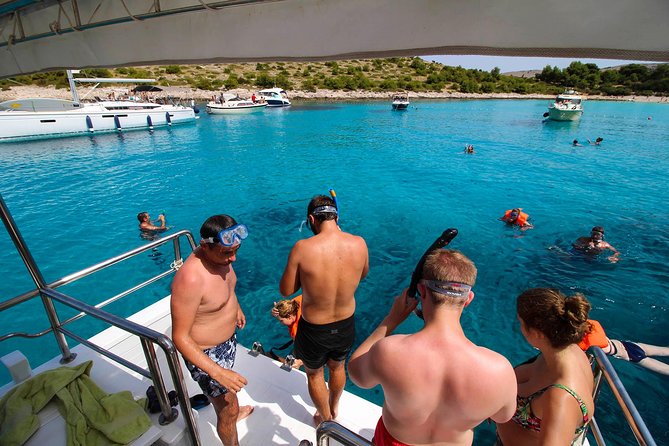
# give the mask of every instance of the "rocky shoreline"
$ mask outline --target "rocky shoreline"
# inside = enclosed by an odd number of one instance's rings
[[[360,90],[354,91],[320,90],[313,92],[294,90],[287,91],[290,100],[327,101],[367,100],[390,100],[392,93],[388,92],[376,92]],[[447,92],[409,92],[409,99],[553,99],[554,95],[495,93],[478,94],[451,91]],[[47,98],[72,99],[68,89],[57,89],[53,87],[21,86],[15,86],[7,90],[0,91],[0,101],[27,98]],[[164,91],[155,93],[150,93],[151,97],[159,97],[170,96],[184,100],[192,99],[198,102],[210,101],[217,92],[206,90],[193,89],[188,87],[161,87]],[[625,101],[655,103],[669,103],[669,97],[653,96],[593,96],[585,95],[587,100]],[[86,96],[87,89],[83,88],[79,90],[81,99],[98,97],[104,99],[113,93],[116,97],[128,93],[128,88],[120,87],[101,87]],[[241,89],[234,89],[226,91],[243,97],[248,98],[257,90]]]

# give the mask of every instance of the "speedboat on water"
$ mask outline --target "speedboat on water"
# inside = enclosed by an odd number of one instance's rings
[[[268,107],[281,107],[290,106],[291,104],[290,100],[288,99],[286,91],[280,88],[271,88],[259,91],[260,98],[266,101]]]
[[[410,103],[408,93],[400,93],[393,96],[392,107],[393,110],[407,110]]]
[[[558,95],[554,101],[549,107],[548,112],[543,115],[551,120],[558,121],[574,121],[579,119],[583,112],[583,99],[580,94],[573,90],[569,89]]]
[[[251,100],[241,98],[235,94],[225,93],[220,96],[219,100],[207,102],[206,109],[207,113],[212,114],[234,114],[249,113],[263,110],[268,104],[264,102],[255,102]]]
[[[72,70],[67,70],[73,96],[72,100],[37,98],[11,100],[0,103],[0,141],[13,141],[25,139],[40,139],[66,135],[78,135],[137,129],[148,129],[195,121],[195,112],[193,108],[181,105],[165,104],[144,101],[118,100],[87,102],[80,101],[74,82],[122,82],[153,81],[153,79],[127,79],[95,78],[77,79],[72,76]]]

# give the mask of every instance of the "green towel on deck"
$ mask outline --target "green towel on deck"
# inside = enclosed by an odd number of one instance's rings
[[[0,446],[21,446],[39,429],[39,420],[36,414],[56,396],[59,410],[66,422],[68,446],[112,445],[129,443],[149,429],[152,423],[141,405],[135,401],[129,391],[108,394],[98,387],[89,376],[93,361],[88,361],[74,367],[62,367],[41,373],[15,387],[0,399]]]

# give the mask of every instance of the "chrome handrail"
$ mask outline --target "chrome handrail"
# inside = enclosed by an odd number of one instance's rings
[[[590,348],[591,355],[594,360],[593,367],[594,365],[595,387],[593,393],[593,399],[595,403],[601,389],[602,377],[606,382],[610,388],[623,413],[623,414],[635,437],[638,444],[642,446],[657,446],[651,434],[616,372],[605,353],[597,345]],[[593,417],[591,427],[596,443],[600,446],[606,446],[601,430]]]
[[[338,423],[333,421],[324,421],[317,427],[317,446],[329,446],[329,439],[331,438],[339,442],[345,446],[372,446],[372,443],[363,437],[355,433]]]
[[[180,407],[184,415],[189,436],[193,444],[199,446],[201,443],[188,395],[176,348],[170,338],[149,328],[102,310],[101,308],[176,271],[182,262],[179,238],[186,237],[190,243],[191,249],[195,248],[194,238],[189,231],[180,231],[64,277],[47,285],[0,193],[0,216],[14,244],[36,285],[36,289],[0,303],[0,312],[40,295],[44,305],[51,327],[37,334],[10,333],[0,337],[0,342],[15,336],[32,337],[40,336],[53,331],[62,354],[61,363],[72,361],[76,355],[70,352],[65,336],[69,336],[97,352],[153,381],[161,411],[159,424],[167,424],[177,419],[178,411],[171,409],[164,381],[155,352],[154,343],[158,345],[164,352],[173,382],[177,392]],[[54,289],[70,283],[170,241],[173,243],[175,260],[170,266],[169,270],[96,305],[89,305]],[[85,315],[89,315],[105,322],[139,338],[149,370],[143,368],[119,356],[64,328],[64,325]],[[59,321],[53,300],[80,311],[80,313],[64,322]]]

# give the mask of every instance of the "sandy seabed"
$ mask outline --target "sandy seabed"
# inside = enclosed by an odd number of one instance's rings
[[[352,91],[338,91],[318,89],[314,92],[295,90],[289,90],[288,95],[291,100],[330,100],[335,101],[358,100],[391,100],[392,93],[386,92],[376,92],[360,90]],[[449,91],[447,92],[409,92],[409,99],[553,99],[553,95],[503,93],[474,94]],[[7,90],[0,90],[0,101],[30,98],[45,98],[72,99],[69,89],[57,89],[53,87],[21,86],[15,86]],[[213,91],[194,89],[186,87],[161,87],[164,91],[156,93],[149,93],[151,98],[170,96],[182,99],[193,99],[198,102],[208,101],[220,93]],[[113,93],[115,98],[128,93],[129,89],[120,87],[101,87],[87,94],[88,90],[81,88],[79,92],[81,100],[98,98],[107,99]],[[669,97],[653,96],[595,96],[583,95],[588,100],[598,100],[669,103]],[[232,89],[225,92],[236,94],[244,98],[249,98],[257,90],[239,89]]]

